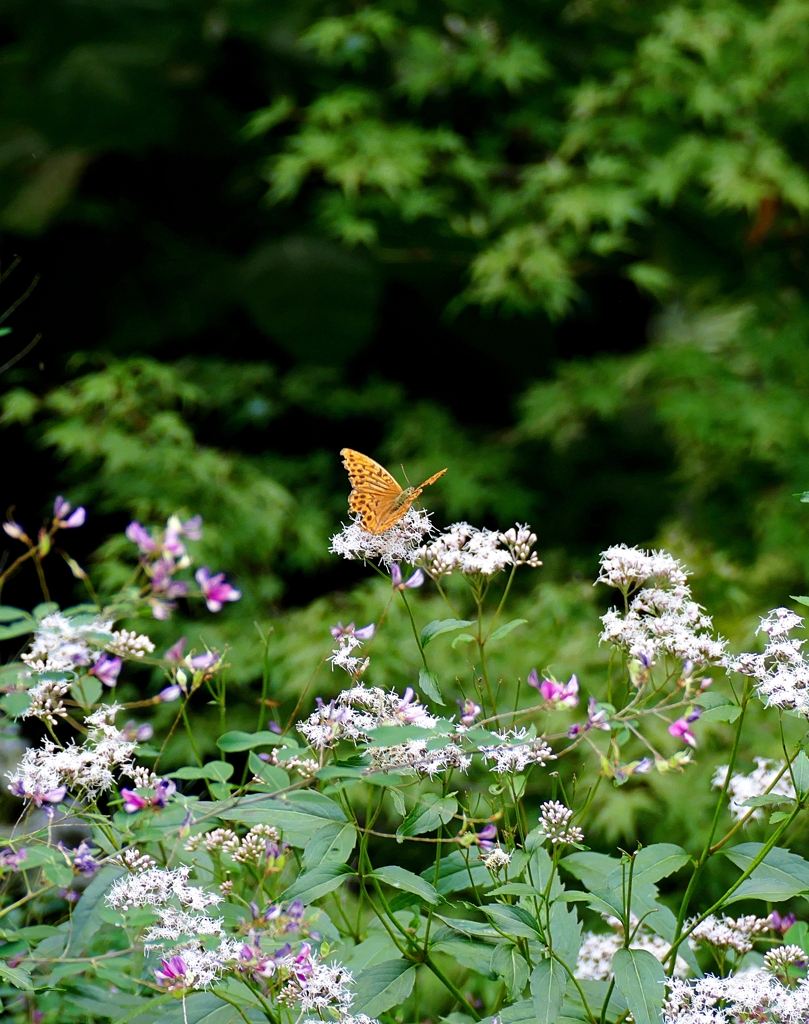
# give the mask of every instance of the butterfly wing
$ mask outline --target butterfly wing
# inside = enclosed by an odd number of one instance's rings
[[[402,493],[402,488],[391,474],[377,462],[369,457],[352,449],[345,448],[340,451],[352,488],[349,498],[349,508],[360,515],[362,527],[369,533],[378,534],[385,532],[406,513],[409,503],[397,508],[396,501]]]

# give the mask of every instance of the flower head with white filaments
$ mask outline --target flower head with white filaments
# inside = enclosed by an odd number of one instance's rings
[[[740,1021],[766,1021],[772,1024],[803,1024],[809,1017],[809,985],[800,982],[796,987],[784,985],[769,969],[751,969],[722,979],[711,975],[695,980],[672,979],[668,984],[669,991],[663,1007],[664,1024],[736,1024]]]
[[[731,814],[736,821],[746,818],[754,821],[763,817],[763,808],[745,806],[746,800],[768,794],[774,797],[783,796],[785,802],[796,798],[795,791],[784,761],[777,762],[761,757],[755,757],[756,769],[749,774],[735,773],[728,784],[729,808]],[[712,781],[712,787],[721,789],[725,785],[728,769],[728,765],[721,765],[716,768]]]
[[[601,571],[596,581],[618,588],[627,598],[632,595],[626,613],[613,608],[600,618],[604,626],[599,641],[612,644],[647,669],[662,655],[670,655],[694,666],[723,663],[726,653],[726,641],[712,636],[713,621],[692,598],[686,572],[678,561],[665,551],[648,552],[620,545],[606,549],[600,556]],[[653,587],[642,587],[643,582],[653,582]]]
[[[430,514],[425,510],[411,507],[400,520],[389,529],[379,534],[373,534],[362,528],[359,515],[353,517],[348,525],[344,525],[341,531],[331,538],[330,551],[349,560],[378,560],[382,566],[389,569],[394,563],[404,562],[412,565],[424,540],[434,529],[430,521]]]
[[[804,619],[789,609],[777,608],[762,618],[757,632],[765,633],[768,639],[762,654],[743,654],[726,659],[726,667],[730,670],[751,677],[756,681],[758,694],[766,706],[773,706],[783,709],[797,710],[809,718],[809,663],[801,650],[807,640],[789,636],[794,629],[803,627]]]
[[[479,529],[465,522],[458,522],[446,528],[439,537],[418,549],[416,560],[432,577],[437,578],[458,572],[464,575],[491,576],[511,566],[526,565],[536,568],[542,565],[532,548],[537,538],[527,525],[520,524],[504,533],[495,530]]]
[[[549,839],[552,844],[577,844],[583,841],[584,835],[580,827],[571,825],[573,811],[558,801],[550,801],[542,804],[540,811],[540,819],[539,828],[542,835]]]

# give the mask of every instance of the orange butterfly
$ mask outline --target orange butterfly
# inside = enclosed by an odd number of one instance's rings
[[[411,486],[403,489],[389,472],[373,459],[352,449],[344,448],[340,453],[343,457],[343,463],[348,472],[352,490],[349,497],[349,506],[352,511],[359,513],[362,527],[366,532],[377,535],[389,530],[403,517],[425,487],[433,483],[447,472],[446,468],[435,474],[417,487]]]

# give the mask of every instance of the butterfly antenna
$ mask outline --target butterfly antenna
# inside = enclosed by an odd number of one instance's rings
[[[403,464],[399,464],[401,469],[408,486],[411,486],[405,468]]]

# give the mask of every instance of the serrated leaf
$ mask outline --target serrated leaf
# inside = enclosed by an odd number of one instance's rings
[[[428,903],[434,905],[443,901],[433,885],[424,879],[408,870],[397,865],[389,865],[377,868],[373,871],[372,876],[385,883],[395,888],[418,895]]]
[[[440,797],[436,794],[426,793],[421,796],[419,802],[411,810],[397,830],[397,835],[399,839],[434,831],[442,824],[449,822],[457,810],[457,801],[451,797]]]
[[[661,1012],[665,993],[666,972],[659,960],[650,951],[622,948],[617,951],[612,960],[612,968],[615,978],[616,986],[623,996],[635,1020],[635,1024],[659,1024],[662,1018]]]
[[[475,643],[477,638],[473,635],[468,633],[462,633],[454,638],[451,645],[453,649],[457,648],[458,644],[462,644]]]
[[[492,884],[491,874],[479,858],[471,858],[467,860],[462,851],[456,850],[442,858],[439,868],[438,879],[435,884],[437,891],[442,895],[458,892],[474,887],[479,891],[491,888]],[[434,868],[431,864],[421,875],[432,882],[434,875]]]
[[[423,650],[436,637],[445,633],[452,632],[469,627],[474,624],[472,620],[462,620],[452,618],[441,620],[435,620],[429,623],[421,630],[420,641]]]
[[[775,902],[779,902],[797,895],[809,892],[809,863],[803,858],[786,850],[776,847],[769,851],[763,862],[756,867],[749,878],[745,880],[729,899],[728,904],[746,898],[755,898]],[[721,852],[742,870],[747,868],[761,850],[762,843],[745,843]]]
[[[515,629],[524,624],[528,623],[527,619],[522,618],[509,621],[497,629],[488,636],[487,640],[487,644],[501,639],[507,636]]]
[[[367,744],[367,749],[375,749],[381,747],[402,745],[412,739],[430,739],[436,737],[436,732],[432,729],[414,725],[383,725],[367,731],[371,743]]]
[[[688,863],[690,858],[682,848],[674,844],[662,843],[648,846],[641,849],[635,858],[633,873],[633,887],[641,888],[670,875]],[[605,888],[620,891],[623,883],[623,868],[619,865],[607,878],[604,884]]]
[[[512,1000],[517,998],[522,992],[528,980],[530,971],[529,966],[524,957],[513,943],[502,942],[497,945],[492,953],[490,964],[492,972],[503,978]]]
[[[742,711],[741,706],[730,704],[712,708],[707,710],[702,713],[700,720],[708,722],[724,722],[731,723],[737,720]]]
[[[354,1000],[351,1008],[352,1014],[365,1014],[374,1019],[392,1007],[400,1004],[409,996],[415,980],[416,968],[405,959],[396,959],[377,964],[366,969],[357,976],[354,991]]]
[[[446,705],[440,690],[438,675],[423,667],[419,672],[418,686],[423,692],[435,702],[441,705]]]
[[[185,766],[170,774],[169,777],[184,780],[191,780],[206,779],[221,782],[225,782],[233,775],[234,769],[233,765],[223,761],[211,761],[201,767],[193,766]]]
[[[531,974],[530,985],[533,1002],[535,1017],[537,1024],[555,1024],[558,1018],[562,1006],[568,975],[561,963],[553,959],[547,959],[539,962]]]
[[[18,967],[14,968],[9,966],[2,960],[0,960],[0,979],[7,981],[16,988],[29,991],[33,989],[33,984],[30,975],[25,969]]]

